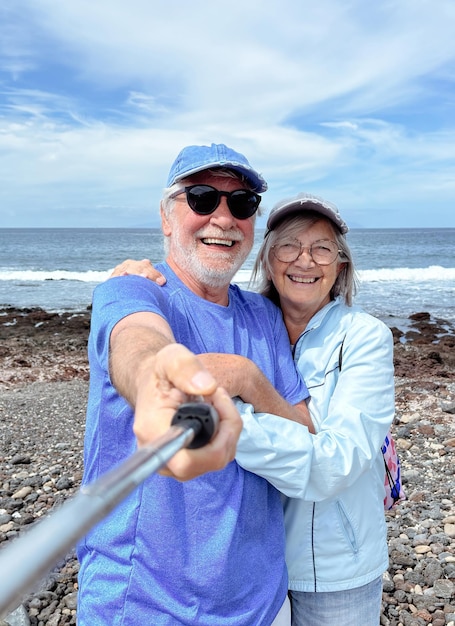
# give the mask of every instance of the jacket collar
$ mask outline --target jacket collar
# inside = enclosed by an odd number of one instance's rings
[[[316,313],[309,321],[305,329],[301,334],[294,345],[292,349],[292,353],[295,358],[296,349],[299,343],[304,336],[311,331],[319,327],[331,309],[343,302],[343,296],[338,296],[333,300],[331,301]]]

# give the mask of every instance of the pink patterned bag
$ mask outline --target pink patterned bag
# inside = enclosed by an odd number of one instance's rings
[[[385,510],[390,510],[393,506],[399,502],[406,500],[406,496],[402,487],[401,480],[401,470],[400,461],[396,449],[395,443],[389,430],[381,449],[384,457],[385,473],[385,487],[386,495],[384,501],[384,506]]]

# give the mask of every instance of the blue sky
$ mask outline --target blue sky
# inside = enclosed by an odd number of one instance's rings
[[[225,143],[245,154],[270,183],[262,201],[266,213],[280,199],[305,190],[337,203],[344,218],[353,228],[455,227],[455,2],[451,0],[289,0],[233,0],[223,4],[199,0],[4,0],[0,6],[0,227],[159,227],[158,205],[171,163],[182,147],[189,144]]]

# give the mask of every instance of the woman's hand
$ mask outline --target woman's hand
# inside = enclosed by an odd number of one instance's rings
[[[112,272],[110,277],[133,275],[138,275],[151,280],[159,285],[164,285],[166,282],[166,278],[158,271],[154,267],[149,259],[137,260],[127,259],[115,267]]]

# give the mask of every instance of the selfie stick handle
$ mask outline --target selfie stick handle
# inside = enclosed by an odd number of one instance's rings
[[[150,445],[139,449],[123,463],[101,477],[93,483],[82,487],[78,495],[64,503],[61,507],[5,548],[0,551],[0,619],[7,611],[16,607],[24,594],[32,584],[46,574],[56,563],[64,555],[98,522],[110,512],[131,492],[150,475],[160,469],[179,451],[184,448],[200,448],[210,441],[218,426],[218,414],[212,406],[202,402],[190,402],[180,406],[167,433]]]

